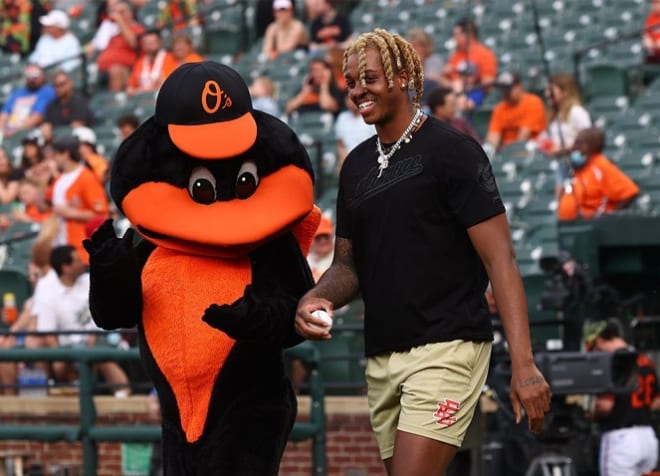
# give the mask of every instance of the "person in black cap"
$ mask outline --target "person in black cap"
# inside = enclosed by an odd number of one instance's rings
[[[497,150],[514,142],[533,139],[546,129],[545,108],[543,101],[539,96],[525,91],[521,76],[517,73],[505,72],[499,75],[495,83],[504,99],[497,104],[492,113],[484,145],[484,149]]]
[[[619,394],[601,394],[596,397],[593,407],[593,418],[597,421],[602,432],[600,444],[599,467],[601,475],[637,475],[657,469],[659,442],[652,423],[652,411],[660,410],[660,387],[654,363],[647,355],[640,353],[637,358],[635,372],[638,384],[634,392]],[[591,324],[585,336],[585,348],[590,351],[612,352],[634,350],[624,338],[618,318]]]
[[[109,329],[138,326],[141,354],[158,393],[162,411],[163,472],[177,476],[210,475],[275,476],[296,414],[296,398],[284,368],[282,348],[301,342],[293,324],[297,299],[314,284],[305,258],[320,220],[320,211],[313,205],[313,175],[309,156],[291,128],[277,118],[253,108],[247,85],[236,71],[224,64],[208,61],[181,65],[165,80],[158,94],[154,115],[146,120],[119,147],[111,170],[110,191],[114,202],[144,239],[133,245],[133,229],[117,239],[111,220],[103,224],[84,245],[90,252],[92,317],[99,326]]]

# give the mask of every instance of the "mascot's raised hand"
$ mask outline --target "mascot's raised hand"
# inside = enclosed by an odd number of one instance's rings
[[[112,329],[137,325],[141,356],[158,392],[162,409],[164,475],[169,476],[204,475],[277,476],[280,461],[296,414],[296,398],[284,370],[282,349],[300,341],[293,328],[297,300],[314,284],[305,258],[321,215],[313,203],[313,172],[307,153],[293,131],[277,118],[253,109],[246,83],[231,67],[210,61],[180,65],[164,82],[157,97],[155,113],[121,144],[112,165],[110,188],[112,198],[140,237],[129,230],[121,239],[115,236],[111,221],[107,222],[84,244],[90,255],[92,317],[101,328]]]

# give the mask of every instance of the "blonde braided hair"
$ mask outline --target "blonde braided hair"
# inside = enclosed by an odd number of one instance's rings
[[[362,33],[353,43],[348,46],[344,53],[343,68],[345,72],[349,56],[358,54],[358,65],[359,77],[362,87],[366,85],[365,73],[366,67],[366,48],[374,48],[379,52],[390,91],[394,86],[394,77],[395,73],[405,69],[408,73],[412,84],[406,85],[410,90],[414,88],[415,92],[412,103],[419,108],[423,91],[423,85],[424,75],[421,60],[411,44],[399,35],[391,33],[383,29],[377,28],[372,32]]]

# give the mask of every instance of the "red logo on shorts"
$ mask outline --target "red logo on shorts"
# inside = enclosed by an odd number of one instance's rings
[[[450,426],[458,420],[454,416],[460,408],[460,402],[448,399],[446,399],[438,403],[438,407],[436,411],[433,416],[437,419],[437,423],[444,426]]]

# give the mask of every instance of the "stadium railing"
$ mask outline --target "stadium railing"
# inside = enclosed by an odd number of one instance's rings
[[[126,362],[139,360],[139,349],[83,348],[79,349],[61,348],[37,349],[12,348],[14,349],[0,349],[0,362],[71,361],[78,363],[79,380],[78,396],[80,413],[80,425],[54,425],[0,424],[0,440],[63,441],[74,443],[80,442],[82,446],[84,476],[96,476],[98,457],[97,442],[138,442],[155,441],[161,438],[161,429],[159,425],[149,424],[101,426],[96,423],[97,415],[94,397],[95,377],[93,367],[95,363],[106,361]],[[303,360],[310,369],[308,384],[308,391],[311,401],[308,419],[296,422],[290,436],[291,441],[312,440],[312,475],[321,476],[326,474],[325,422],[324,391],[323,384],[318,368],[320,361],[320,353],[316,347],[306,341],[297,346],[286,350],[288,356]]]

